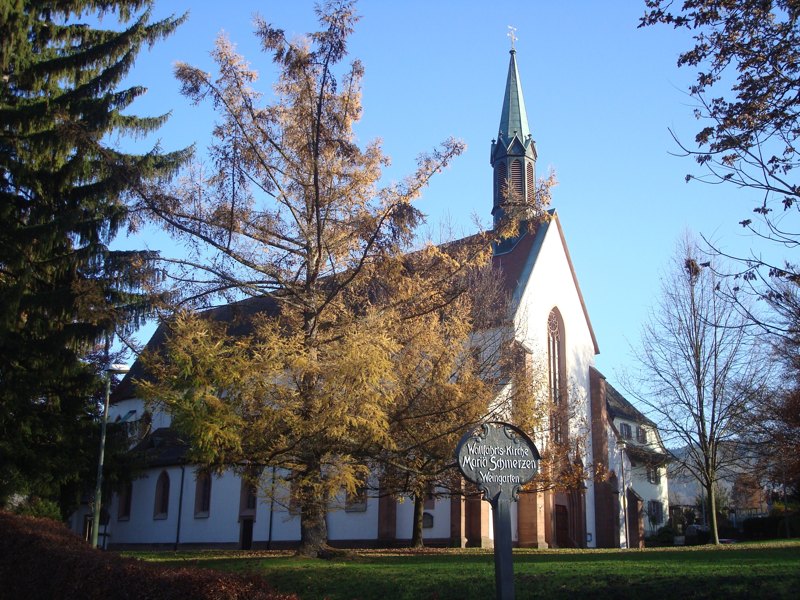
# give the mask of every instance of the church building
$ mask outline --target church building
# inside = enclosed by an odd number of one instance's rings
[[[569,417],[551,427],[549,436],[567,436],[577,441],[569,459],[586,471],[586,477],[573,488],[521,493],[512,510],[512,538],[519,547],[640,547],[646,536],[666,524],[668,514],[667,455],[656,427],[614,389],[594,366],[599,347],[572,262],[558,212],[551,208],[541,221],[495,246],[493,261],[512,300],[516,341],[529,360],[546,362],[550,400],[554,405],[568,401],[576,404]],[[270,548],[289,547],[300,540],[300,517],[288,503],[276,502],[277,492],[266,498],[232,471],[210,476],[185,460],[186,448],[170,425],[170,416],[164,413],[148,414],[131,381],[141,370],[136,364],[119,386],[109,413],[110,421],[125,419],[130,430],[141,432],[138,448],[146,453],[147,467],[141,476],[115,492],[101,526],[100,539],[108,548]],[[509,198],[533,204],[535,197],[537,148],[528,121],[515,52],[511,50],[499,127],[490,152],[493,195],[491,209],[496,225],[508,209]],[[398,546],[408,542],[412,536],[413,503],[377,494],[353,499],[344,497],[327,515],[329,542],[336,545]],[[475,495],[434,494],[425,502],[424,535],[426,544],[491,547],[493,536],[490,504]],[[86,505],[72,518],[72,528],[86,535],[92,518]],[[539,448],[547,447],[550,438],[533,439]],[[262,476],[269,481],[269,466]]]

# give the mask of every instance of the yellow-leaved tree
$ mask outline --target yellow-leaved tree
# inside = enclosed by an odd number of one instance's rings
[[[184,94],[197,103],[211,101],[218,113],[209,167],[189,169],[176,190],[142,190],[142,209],[184,242],[188,255],[172,263],[171,274],[179,281],[183,306],[193,307],[199,299],[235,301],[228,310],[241,312],[241,319],[179,314],[169,325],[165,344],[147,359],[151,376],[140,387],[147,400],[163,403],[192,445],[192,459],[209,467],[268,465],[279,467],[301,516],[301,553],[315,556],[327,546],[325,511],[330,500],[343,489],[354,492],[367,475],[363,449],[391,446],[389,411],[396,392],[397,323],[407,315],[397,303],[382,300],[379,283],[395,276],[394,260],[408,250],[421,214],[412,204],[431,177],[463,150],[463,143],[451,139],[419,158],[417,171],[399,183],[380,187],[381,170],[388,162],[377,141],[360,148],[352,130],[361,115],[360,88],[363,69],[358,60],[343,68],[348,38],[357,19],[351,1],[334,0],[317,9],[321,30],[298,40],[287,40],[283,31],[259,19],[255,31],[279,70],[272,104],[265,104],[255,88],[257,76],[228,40],[221,36],[212,55],[219,69],[216,77],[183,63],[175,68]],[[439,271],[443,284],[464,269],[459,259],[451,259]]]

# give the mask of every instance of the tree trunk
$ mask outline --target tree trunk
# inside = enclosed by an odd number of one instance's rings
[[[303,556],[324,558],[330,555],[330,549],[327,544],[327,524],[326,520],[327,508],[327,497],[320,493],[322,480],[322,473],[319,458],[312,451],[302,456],[303,461],[307,466],[306,474],[298,482],[298,500],[300,504],[301,520],[301,538],[298,553]]]
[[[707,509],[709,511],[710,519],[710,525],[711,540],[715,545],[719,545],[719,537],[717,521],[716,504],[716,496],[713,482],[705,487],[706,488],[709,505]]]
[[[415,548],[420,548],[424,547],[423,532],[423,520],[425,496],[415,492],[413,500],[414,504],[413,526],[411,546]]]
[[[304,497],[301,509],[301,539],[298,554],[309,557],[324,558],[329,554],[329,548],[327,544],[326,502],[322,498],[312,497]]]
[[[323,558],[329,555],[329,548],[327,544],[327,525],[326,521],[327,499],[320,494],[322,475],[320,460],[314,449],[306,447],[299,454],[301,464],[305,464],[305,474],[299,485],[299,498],[301,509],[301,538],[298,554],[305,556]],[[316,334],[314,326],[317,313],[311,310],[305,310],[303,317],[304,342],[310,363],[317,361]],[[300,390],[312,397],[315,384],[313,375],[304,374]],[[311,421],[316,417],[312,403],[306,398],[303,403],[302,417]],[[311,295],[310,291],[314,283],[309,273],[307,294]]]

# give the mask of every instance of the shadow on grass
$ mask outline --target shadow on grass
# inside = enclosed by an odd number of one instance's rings
[[[688,549],[664,549],[645,551],[517,551],[514,557],[516,596],[519,600],[530,598],[572,598],[576,597],[654,600],[684,598],[797,598],[800,587],[800,543],[786,545]],[[421,599],[451,600],[492,598],[494,594],[494,562],[491,552],[474,551],[410,552],[375,552],[365,551],[348,560],[322,561],[269,553],[176,553],[169,559],[160,554],[160,559],[228,571],[254,573],[264,576],[276,590],[298,593],[303,599],[360,600]]]

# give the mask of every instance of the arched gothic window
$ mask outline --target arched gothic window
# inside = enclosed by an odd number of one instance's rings
[[[551,426],[555,442],[562,442],[564,435],[566,403],[565,350],[564,329],[563,320],[558,309],[554,308],[549,314],[547,326],[548,350],[549,392],[552,405],[551,414]]]
[[[157,480],[155,497],[154,512],[154,518],[159,519],[166,519],[168,514],[169,502],[170,481],[168,473],[166,471],[162,471]]]
[[[118,509],[118,520],[121,521],[130,519],[132,500],[132,482],[126,482],[122,487],[119,494]]]
[[[253,483],[253,479],[243,477],[241,481],[240,496],[240,500],[239,517],[255,517],[257,509],[258,499],[258,491],[257,486]]]
[[[208,517],[210,512],[211,486],[211,477],[208,472],[202,471],[197,474],[195,493],[195,518]]]

